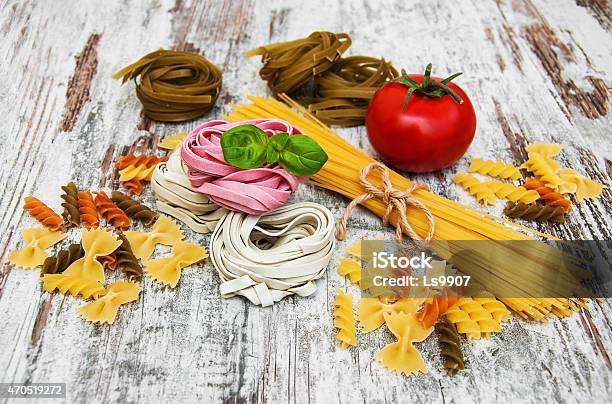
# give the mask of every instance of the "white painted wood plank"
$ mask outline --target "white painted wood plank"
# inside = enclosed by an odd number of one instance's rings
[[[429,184],[435,192],[477,208],[477,203],[449,181],[455,172],[466,167],[469,156],[516,160],[522,141],[561,141],[568,145],[563,162],[583,172],[588,162],[610,187],[605,158],[610,160],[609,116],[587,120],[576,107],[566,105],[526,35],[527,26],[546,23],[573,53],[574,61],[564,61],[564,76],[591,92],[584,76],[593,75],[610,82],[610,35],[585,8],[568,1],[459,2],[316,2],[191,1],[140,3],[105,2],[104,8],[94,2],[3,2],[0,24],[4,36],[0,48],[5,61],[0,72],[0,91],[14,101],[0,103],[4,146],[0,151],[0,187],[6,190],[0,200],[0,241],[3,263],[19,240],[18,229],[35,224],[21,213],[22,196],[34,193],[58,210],[60,186],[73,177],[82,187],[117,186],[112,173],[99,170],[106,156],[112,159],[138,141],[138,146],[152,146],[157,138],[136,130],[142,123],[132,85],[121,86],[109,78],[114,71],[154,48],[191,43],[224,70],[224,88],[218,105],[206,118],[217,118],[230,109],[223,102],[243,102],[247,94],[266,94],[266,87],[257,75],[259,60],[244,60],[242,52],[269,41],[293,39],[321,29],[350,32],[354,41],[349,53],[383,56],[415,72],[431,60],[440,75],[460,69],[466,73],[458,81],[472,97],[479,119],[477,137],[466,158],[444,173],[413,176]],[[443,374],[435,337],[419,345],[430,371],[426,376],[398,377],[378,367],[372,356],[392,338],[383,330],[359,338],[358,349],[340,351],[335,342],[330,310],[337,287],[359,293],[336,274],[332,264],[316,295],[306,299],[289,298],[272,308],[255,308],[240,298],[221,300],[218,296],[218,279],[209,262],[186,271],[177,290],[164,290],[146,278],[140,300],[124,309],[113,327],[92,327],[74,315],[81,302],[41,293],[36,273],[6,268],[0,287],[0,382],[67,382],[70,400],[151,401],[155,400],[304,402],[385,401],[483,402],[511,400],[576,402],[584,397],[593,402],[606,402],[612,391],[609,368],[588,332],[588,318],[582,315],[544,325],[515,320],[489,341],[478,341],[465,347],[469,370],[453,379]],[[61,132],[59,126],[64,110],[66,86],[74,71],[74,59],[93,32],[102,34],[97,50],[98,66],[90,88],[90,101],[84,105],[71,132]],[[575,209],[566,228],[539,227],[562,237],[610,238],[610,198],[606,197]],[[332,263],[336,262],[347,243],[356,239],[392,236],[377,219],[360,208],[350,223],[350,240],[339,245]],[[593,303],[591,318],[606,351],[611,351],[610,302]],[[346,201],[328,192],[304,186],[293,200],[314,200],[327,205],[338,218]],[[143,122],[154,135],[162,135],[190,129],[198,123],[171,125]],[[353,144],[371,152],[363,128],[337,130]],[[187,232],[189,238],[207,245],[209,237]],[[35,325],[49,311],[43,327]],[[491,211],[501,212],[501,203]]]

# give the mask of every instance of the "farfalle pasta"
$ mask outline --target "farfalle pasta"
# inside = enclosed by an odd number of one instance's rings
[[[171,257],[152,260],[146,262],[144,266],[148,275],[156,281],[173,288],[177,285],[181,275],[182,269],[199,262],[208,257],[206,250],[200,245],[179,240],[173,245]]]
[[[363,255],[361,247],[361,240],[357,240],[349,245],[346,250],[346,254],[358,260],[363,261],[366,259]]]
[[[66,276],[63,274],[48,274],[43,276],[43,290],[49,293],[54,293],[56,290],[65,295],[80,296],[86,299],[91,298],[95,298],[103,294],[105,290],[103,285],[99,282],[91,280],[85,277],[79,276]]]
[[[338,288],[334,303],[334,325],[337,330],[336,338],[340,343],[341,348],[346,349],[357,344],[356,336],[355,317],[352,306],[352,294],[346,294]]]
[[[98,257],[108,255],[114,252],[119,246],[122,243],[114,237],[111,233],[101,229],[96,229],[90,230],[84,229],[82,235],[82,239],[81,243],[85,253],[83,257],[75,261],[61,274],[47,274],[43,276],[43,286],[44,290],[50,293],[58,289],[64,294],[69,293],[75,295],[80,294],[86,297],[101,293],[96,287],[96,283],[103,289],[102,285],[105,280],[104,269],[102,265],[97,259]]]
[[[400,374],[404,374],[408,375],[418,373],[428,373],[422,357],[413,345],[414,342],[422,342],[432,333],[433,327],[426,328],[417,320],[413,314],[399,313],[384,313],[385,322],[388,328],[396,338],[396,342],[390,344],[385,347],[375,355],[375,359],[385,367]]]
[[[494,177],[499,177],[497,178],[516,180],[521,178],[519,168],[509,164],[498,161],[479,159],[481,158],[472,158],[468,170],[471,173],[477,173]]]
[[[527,153],[537,153],[546,158],[552,158],[558,155],[564,147],[564,145],[560,144],[535,143],[534,143],[533,143],[526,146]]]
[[[349,279],[355,285],[359,286],[361,281],[361,267],[360,263],[350,259],[341,259],[337,271],[338,274]]]
[[[156,244],[161,244],[171,246],[183,239],[183,233],[178,224],[170,219],[166,216],[160,215],[152,227],[151,232],[131,231],[125,232],[125,236],[131,245],[134,255],[138,258],[145,260],[149,259],[155,248]]]
[[[101,297],[97,297],[95,301],[81,307],[77,310],[77,314],[81,317],[93,323],[108,324],[113,324],[117,316],[118,312],[120,306],[138,299],[141,289],[137,284],[129,281],[117,281],[106,288]]]
[[[120,230],[127,230],[131,225],[131,221],[127,215],[107,196],[105,192],[99,191],[96,196],[94,201],[98,211],[105,218],[107,223]]]
[[[8,260],[13,265],[25,268],[33,268],[43,264],[49,256],[44,250],[50,247],[64,239],[66,235],[62,233],[53,231],[45,228],[26,228],[21,230],[22,238],[26,244],[24,248],[13,251]]]
[[[493,191],[475,177],[474,176],[464,172],[460,172],[453,178],[453,182],[460,185],[468,192],[472,195],[481,203],[487,205],[491,205],[496,203],[497,198]]]
[[[358,302],[357,309],[357,316],[363,333],[368,333],[377,329],[385,323],[384,313],[394,313],[416,314],[422,299],[412,298],[401,298],[394,300],[382,297],[364,297]]]
[[[521,186],[516,186],[512,184],[494,180],[483,183],[489,189],[498,197],[503,199],[507,199],[514,202],[518,201],[527,204],[533,203],[540,198],[540,194],[534,190],[528,190]]]
[[[34,196],[26,196],[24,199],[24,209],[32,216],[44,226],[54,231],[58,231],[64,229],[64,222],[62,218],[45,204]]]

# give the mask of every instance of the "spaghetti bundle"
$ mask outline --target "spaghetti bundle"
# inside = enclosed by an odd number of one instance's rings
[[[282,99],[299,112],[276,100],[257,97],[248,97],[254,104],[233,106],[234,112],[227,117],[231,122],[266,117],[286,120],[317,141],[330,158],[320,171],[312,177],[312,184],[337,192],[352,200],[363,193],[359,180],[359,173],[362,167],[376,160],[352,146],[285,95],[281,95]],[[494,275],[503,287],[504,297],[499,299],[521,315],[540,320],[550,313],[567,316],[577,309],[575,302],[568,299],[547,299],[528,293],[535,289],[524,279],[516,279],[516,267],[522,265],[526,268],[533,268],[540,274],[559,279],[567,275],[558,269],[553,248],[542,243],[533,243],[531,250],[515,251],[507,244],[501,242],[487,244],[500,252],[489,256],[493,259],[471,262],[481,276]],[[547,235],[522,227],[530,231],[531,235],[524,234],[494,220],[504,221],[481,213],[423,189],[414,190],[413,195],[421,201],[435,217],[436,223],[433,239],[442,240],[533,240],[533,234]],[[406,212],[412,226],[421,238],[429,231],[429,225],[425,213],[411,205]],[[373,198],[362,204],[381,218],[386,213],[387,205],[379,199]],[[389,176],[394,188],[405,189],[413,185],[408,179],[389,169]],[[440,249],[437,253],[446,259],[452,254],[452,248],[443,249],[444,243],[439,243]],[[399,220],[395,212],[390,218],[390,223],[396,226]],[[381,187],[380,178],[369,178],[375,184]]]
[[[144,56],[139,60],[115,73],[113,79],[122,79],[124,83],[133,78],[136,85],[136,94],[142,104],[145,115],[154,120],[170,122],[177,122],[186,121],[197,118],[211,109],[219,95],[222,83],[222,74],[219,68],[202,56],[191,52],[183,52],[160,49]]]

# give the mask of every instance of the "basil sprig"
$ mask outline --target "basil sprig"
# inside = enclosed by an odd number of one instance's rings
[[[287,133],[278,133],[270,137],[261,129],[253,125],[245,124],[233,128],[223,133],[220,140],[225,161],[231,165],[243,169],[249,169],[261,167],[265,163],[269,164],[277,163],[288,172],[297,176],[310,176],[318,172],[329,157],[316,141],[305,135],[297,135],[291,136]]]

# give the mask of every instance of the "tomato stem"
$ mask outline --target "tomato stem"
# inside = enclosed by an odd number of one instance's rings
[[[450,83],[454,79],[462,74],[461,72],[455,73],[440,82],[430,79],[432,69],[432,65],[430,62],[426,67],[423,77],[422,83],[418,83],[414,80],[410,78],[404,69],[401,70],[401,76],[398,78],[390,81],[401,83],[409,88],[403,105],[402,110],[406,108],[408,102],[411,96],[415,94],[431,98],[440,98],[446,95],[450,95],[457,103],[462,104],[464,100],[446,84]]]

